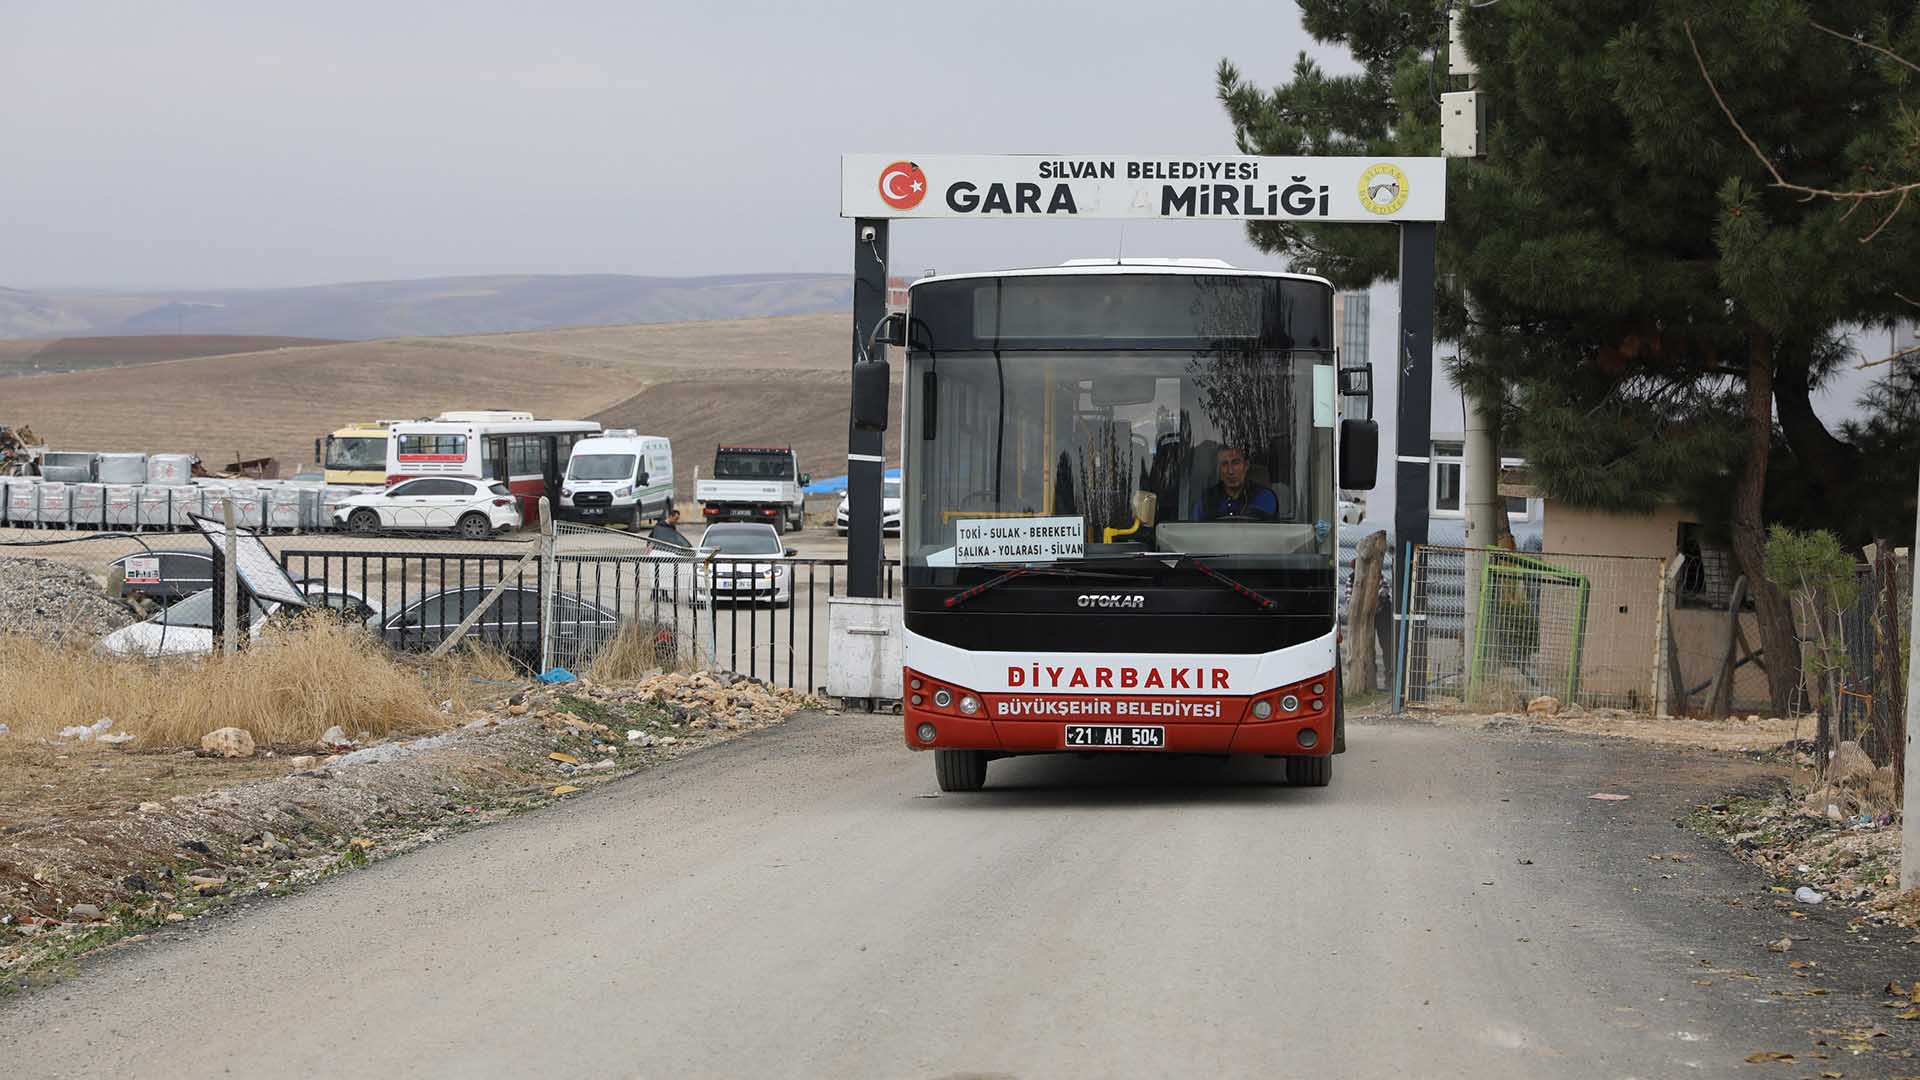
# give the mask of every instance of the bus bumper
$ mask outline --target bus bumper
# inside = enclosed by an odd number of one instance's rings
[[[904,739],[910,749],[966,749],[1008,754],[1100,751],[1066,745],[1065,728],[1074,723],[1164,727],[1164,747],[1123,752],[1316,756],[1334,753],[1334,699],[1329,693],[1317,698],[1302,697],[1300,708],[1288,714],[1256,718],[1254,704],[1264,699],[1271,701],[1316,683],[1326,686],[1333,682],[1330,672],[1293,687],[1282,688],[1259,695],[1219,699],[1219,720],[1160,719],[1142,715],[1088,716],[1063,719],[1010,719],[994,717],[1003,695],[984,695],[978,715],[968,715],[956,707],[930,708],[931,694],[922,692],[918,706],[910,693],[902,711]],[[956,702],[975,695],[951,687]]]

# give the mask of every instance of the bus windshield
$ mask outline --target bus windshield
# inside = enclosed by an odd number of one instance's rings
[[[358,470],[384,470],[387,463],[387,438],[383,435],[357,436],[335,436],[326,438],[324,467],[331,469]]]
[[[1160,552],[1237,556],[1235,566],[1328,569],[1333,557],[1332,431],[1335,397],[1331,351],[1320,349],[1275,349],[1251,346],[1173,350],[909,354],[908,565],[954,566],[958,522],[1010,524],[1020,518],[1079,519],[1085,560]],[[1015,547],[1003,562],[1027,562]]]

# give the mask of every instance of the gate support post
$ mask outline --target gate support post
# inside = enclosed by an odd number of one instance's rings
[[[885,432],[858,430],[852,425],[850,409],[847,469],[848,485],[848,596],[875,598],[882,597],[882,476],[884,467]],[[874,330],[887,313],[888,219],[858,218],[854,219],[854,253],[852,363],[885,360],[885,344],[867,345]]]

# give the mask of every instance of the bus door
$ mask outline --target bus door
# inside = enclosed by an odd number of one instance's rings
[[[559,507],[559,496],[562,483],[562,471],[565,465],[562,453],[559,448],[559,437],[555,435],[538,436],[538,444],[540,448],[540,465],[545,484],[545,495],[549,501],[549,506],[555,508]]]
[[[484,436],[483,449],[482,474],[485,478],[506,484],[510,478],[508,455],[508,440],[506,436]]]

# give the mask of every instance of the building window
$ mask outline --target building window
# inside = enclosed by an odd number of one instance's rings
[[[1430,516],[1442,518],[1464,518],[1465,505],[1464,442],[1446,440],[1432,442],[1430,470]],[[1528,522],[1531,518],[1531,507],[1527,497],[1508,496],[1503,499],[1510,525]],[[1524,462],[1517,458],[1502,458],[1501,468],[1516,468],[1524,466]]]
[[[1430,513],[1437,517],[1464,517],[1463,488],[1464,473],[1463,458],[1463,443],[1456,441],[1436,441],[1431,444],[1430,483]]]

